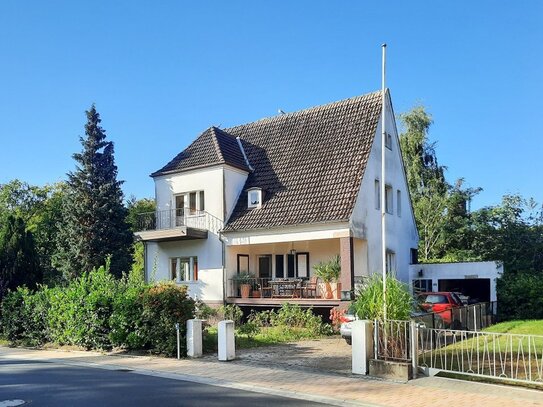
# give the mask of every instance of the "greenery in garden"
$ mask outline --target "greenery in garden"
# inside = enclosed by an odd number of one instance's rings
[[[304,339],[311,339],[333,334],[332,327],[322,321],[321,317],[314,314],[311,309],[303,309],[298,305],[285,303],[277,310],[253,311],[242,324],[242,310],[236,305],[229,305],[222,307],[218,310],[218,318],[238,320],[235,331],[237,348],[247,348],[270,345]],[[204,350],[209,352],[217,349],[217,327],[211,323],[206,329],[204,337]]]
[[[361,319],[374,320],[384,320],[384,314],[383,280],[381,275],[377,274],[373,274],[356,293],[356,298],[353,303],[353,307],[357,316]],[[413,300],[408,287],[403,283],[393,277],[389,276],[386,280],[386,311],[388,320],[409,320],[413,307]]]
[[[141,275],[131,274],[120,279],[115,279],[108,269],[109,264],[72,280],[67,286],[51,288],[40,287],[35,293],[22,286],[6,295],[2,304],[2,333],[10,342],[38,346],[50,342],[62,345],[73,345],[91,349],[109,349],[113,347],[121,347],[127,349],[140,349],[167,355],[174,355],[176,351],[176,338],[175,323],[180,323],[182,337],[185,337],[186,320],[194,317],[195,305],[193,300],[188,297],[186,287],[181,287],[168,283],[149,285],[144,283]],[[186,352],[184,339],[182,345],[182,352]]]
[[[83,146],[82,152],[72,155],[77,164],[76,170],[68,174],[67,189],[63,203],[63,220],[59,229],[58,240],[59,250],[55,257],[55,264],[66,278],[76,277],[104,264],[107,257],[111,259],[110,271],[117,277],[129,270],[132,262],[132,250],[133,235],[127,222],[127,210],[123,204],[122,181],[117,180],[117,168],[115,164],[113,142],[106,140],[105,130],[100,126],[100,116],[93,105],[87,113],[87,122],[85,126],[85,138],[80,139]]]

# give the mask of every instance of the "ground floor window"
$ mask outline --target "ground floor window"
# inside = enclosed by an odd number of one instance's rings
[[[198,280],[198,262],[197,257],[194,256],[190,257],[176,257],[170,259],[170,279],[179,283],[181,282],[196,281]]]
[[[386,272],[390,274],[395,274],[396,270],[396,257],[395,252],[387,250],[386,255]]]
[[[431,292],[432,290],[432,280],[430,279],[415,279],[412,281],[413,289],[413,293],[415,294],[425,292]]]

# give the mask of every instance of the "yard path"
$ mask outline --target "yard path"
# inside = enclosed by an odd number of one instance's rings
[[[168,377],[221,386],[322,402],[332,405],[351,405],[405,407],[415,406],[450,407],[451,403],[458,405],[505,407],[518,407],[543,406],[543,392],[502,386],[473,383],[440,378],[423,378],[404,383],[390,382],[351,375],[341,371],[322,370],[322,365],[301,365],[291,361],[292,352],[302,351],[302,358],[310,359],[307,355],[314,354],[332,359],[346,350],[337,349],[326,356],[326,351],[316,351],[320,341],[308,341],[290,345],[239,352],[239,360],[231,362],[219,362],[211,356],[194,360],[187,359],[181,360],[147,356],[118,355],[107,355],[94,352],[68,352],[56,350],[34,350],[0,347],[0,358],[20,358],[50,361],[68,364],[98,367],[106,369],[131,369],[136,373]],[[323,350],[327,347],[342,346],[338,340],[334,346],[334,338],[323,344]],[[266,355],[275,355],[268,360]],[[259,357],[257,351],[263,351]],[[281,354],[284,360],[281,364]]]

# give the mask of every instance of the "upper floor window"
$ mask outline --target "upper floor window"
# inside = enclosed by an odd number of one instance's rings
[[[197,257],[176,257],[170,259],[170,279],[178,283],[198,280],[198,262]]]
[[[175,207],[177,216],[182,216],[186,214],[194,215],[201,211],[205,211],[205,197],[203,189],[202,191],[197,191],[187,192],[175,195]]]
[[[386,184],[385,189],[385,207],[386,213],[391,214],[393,213],[393,191],[391,186]]]
[[[397,190],[397,196],[396,203],[397,213],[398,217],[401,217],[402,204],[401,195],[401,191],[399,190]]]
[[[385,133],[385,144],[386,148],[387,148],[391,150],[392,148],[392,138],[391,134],[387,133]]]
[[[386,256],[386,272],[389,274],[395,275],[396,271],[396,257],[395,252],[388,250],[387,249]]]
[[[248,191],[248,208],[257,208],[261,207],[262,203],[262,189],[260,188],[250,188]]]
[[[375,209],[380,209],[380,184],[379,180],[376,179],[375,182],[375,188],[374,186],[375,191],[374,196],[375,194]]]

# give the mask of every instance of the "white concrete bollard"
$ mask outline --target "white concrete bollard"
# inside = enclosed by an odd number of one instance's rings
[[[373,355],[373,322],[368,320],[356,320],[351,323],[352,355],[352,373],[355,374],[367,375],[369,372],[369,362]]]
[[[198,319],[191,319],[187,321],[186,341],[187,345],[187,356],[195,358],[201,357],[203,353],[202,338],[202,320]]]
[[[227,361],[235,359],[235,348],[234,325],[234,321],[230,320],[219,321],[218,328],[218,361]]]

